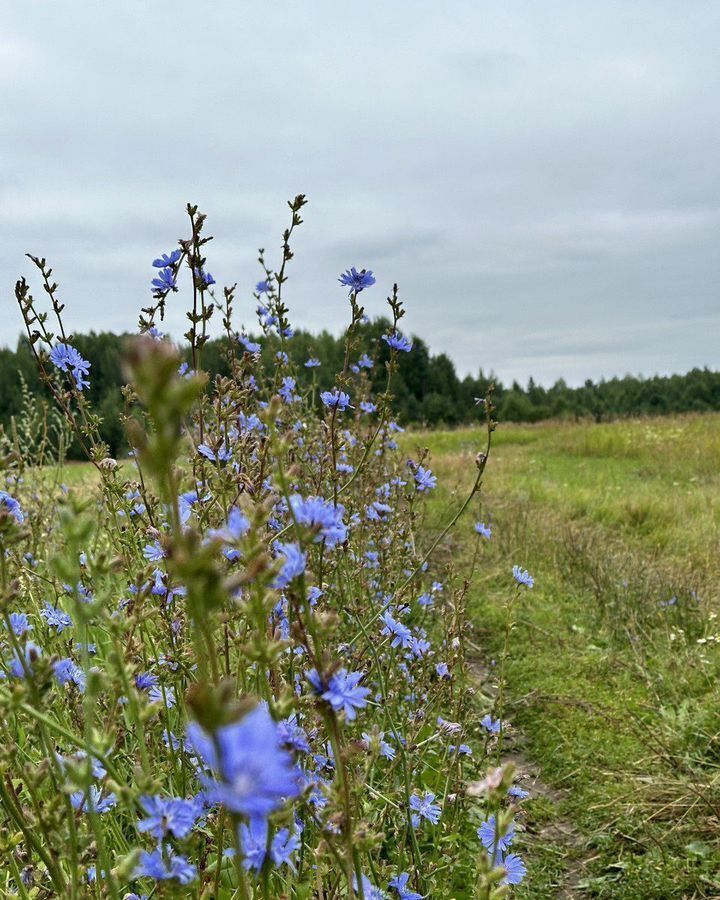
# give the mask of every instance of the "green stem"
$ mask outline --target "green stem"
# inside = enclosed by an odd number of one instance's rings
[[[357,883],[357,892],[360,900],[364,900],[364,892],[362,882],[362,869],[359,851],[354,845],[353,835],[352,806],[349,781],[342,752],[342,742],[336,715],[331,709],[324,713],[335,758],[335,767],[341,794],[344,811],[343,833],[346,847],[346,872],[348,884],[348,897],[352,899],[355,895],[352,876],[354,870]]]

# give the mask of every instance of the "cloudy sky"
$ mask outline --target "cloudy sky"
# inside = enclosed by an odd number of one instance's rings
[[[71,328],[133,330],[139,309],[149,298],[150,261],[187,231],[183,206],[191,200],[209,215],[208,268],[220,283],[238,282],[242,320],[252,325],[257,246],[276,259],[289,198],[302,191],[309,197],[287,294],[295,325],[340,331],[348,309],[336,275],[350,265],[374,269],[379,285],[364,295],[369,313],[380,313],[393,280],[407,303],[407,328],[453,358],[461,373],[492,368],[504,379],[577,382],[614,374],[682,371],[697,365],[720,367],[720,61],[720,5],[716,2],[530,0],[523,2],[393,0],[277,2],[250,0],[115,2],[6,0],[0,15],[0,343],[14,344],[21,327],[11,288],[18,275],[31,273],[24,252],[45,255],[55,267]],[[175,297],[167,326],[175,336],[183,332],[183,295]]]

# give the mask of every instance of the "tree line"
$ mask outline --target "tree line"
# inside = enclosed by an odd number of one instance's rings
[[[476,400],[485,396],[491,383],[495,384],[495,399],[499,421],[534,422],[552,418],[605,420],[620,417],[720,410],[720,372],[698,367],[685,374],[644,378],[631,375],[570,387],[562,379],[547,388],[530,379],[527,385],[504,385],[490,372],[460,378],[447,354],[432,354],[425,341],[414,336],[412,352],[400,355],[400,364],[391,384],[395,415],[400,423],[433,426],[452,426],[479,421],[483,413]],[[122,396],[124,343],[131,335],[92,332],[73,337],[73,345],[91,362],[89,399],[102,420],[101,435],[115,455],[127,448],[120,418],[125,404]],[[300,390],[314,380],[320,391],[332,388],[335,373],[344,367],[345,339],[324,331],[317,336],[301,330],[285,343],[285,349],[297,367],[295,374]],[[24,382],[30,394],[50,402],[49,393],[40,379],[27,339],[20,339],[16,349],[0,349],[0,425],[8,432],[13,418],[22,414]],[[367,372],[374,392],[384,390],[388,349],[382,338],[391,325],[380,317],[359,327],[351,364],[365,352],[375,363]],[[202,366],[212,375],[229,375],[227,338],[209,341],[203,349]],[[272,370],[279,347],[278,338],[258,337],[265,367]],[[320,361],[320,367],[306,368],[304,364],[311,357]]]

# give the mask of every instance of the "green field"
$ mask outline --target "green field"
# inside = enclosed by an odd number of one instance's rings
[[[720,415],[637,420],[604,425],[501,426],[497,433],[480,502],[449,538],[448,565],[460,580],[478,552],[470,595],[479,686],[491,696],[501,654],[511,566],[518,562],[536,577],[535,589],[524,593],[509,640],[506,668],[507,698],[505,716],[514,727],[512,756],[525,774],[531,794],[522,836],[530,871],[518,897],[688,898],[720,896],[720,707],[717,611],[720,607]],[[440,485],[428,514],[435,525],[446,521],[474,476],[474,456],[484,443],[480,429],[406,434],[404,449],[429,448]],[[471,525],[479,518],[492,524],[493,538],[479,546]]]
[[[500,426],[495,435],[482,493],[441,548],[451,578],[459,583],[473,570],[468,598],[474,627],[470,639],[481,709],[493,704],[501,662],[513,563],[529,569],[536,579],[533,591],[523,591],[509,636],[505,666],[506,698],[504,718],[513,725],[504,756],[515,762],[531,795],[521,816],[520,846],[528,865],[528,878],[515,892],[519,898],[712,898],[720,895],[720,653],[716,613],[720,608],[720,414],[631,421],[607,425],[549,423],[533,426]],[[475,477],[475,456],[485,443],[482,429],[405,433],[402,450],[415,456],[426,447],[439,481],[426,510],[428,534],[450,521]],[[75,486],[95,476],[85,463],[65,466],[61,480]],[[490,522],[494,534],[489,542],[476,538],[473,522]]]

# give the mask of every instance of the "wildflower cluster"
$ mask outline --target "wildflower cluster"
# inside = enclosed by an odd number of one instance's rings
[[[97,437],[97,421],[84,396],[90,366],[72,347],[45,261],[33,259],[48,286],[61,340],[51,333],[24,280],[15,289],[41,372],[96,472],[77,488],[56,490],[51,505],[39,502],[41,471],[20,478],[10,459],[1,496],[0,709],[4,733],[0,795],[6,860],[0,883],[8,895],[78,897],[412,897],[444,897],[451,881],[457,896],[500,897],[523,877],[524,865],[511,847],[521,795],[509,767],[497,768],[504,730],[501,709],[474,700],[465,654],[466,616],[462,581],[433,570],[434,550],[480,490],[495,423],[487,401],[487,438],[463,502],[439,535],[426,534],[421,510],[439,482],[425,455],[408,460],[398,450],[399,427],[389,412],[396,357],[413,347],[397,328],[404,311],[395,286],[388,300],[394,328],[383,339],[390,348],[385,393],[372,397],[367,374],[374,360],[355,351],[354,330],[364,313],[357,296],[377,283],[371,270],[351,268],[338,279],[349,290],[351,316],[344,363],[317,416],[311,391],[301,391],[286,349],[293,333],[285,298],[290,241],[306,199],[294,199],[277,270],[260,254],[263,276],[253,292],[260,338],[231,326],[236,287],[219,290],[205,263],[204,216],[188,206],[191,235],[153,261],[152,304],[141,310],[141,336],[128,347],[125,427],[133,453],[125,460],[111,459]],[[181,292],[185,272],[191,296],[186,360],[160,329],[169,295]],[[203,346],[218,310],[227,338],[228,373],[209,385],[202,368]],[[258,354],[264,343],[273,349],[277,366],[265,377]],[[532,577],[518,569],[514,578],[532,588]]]

